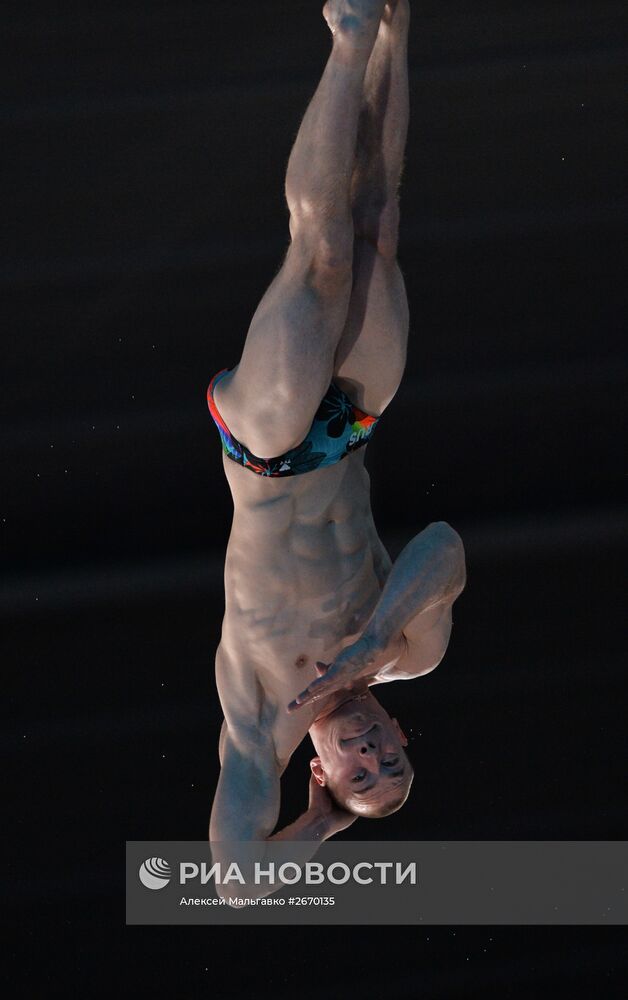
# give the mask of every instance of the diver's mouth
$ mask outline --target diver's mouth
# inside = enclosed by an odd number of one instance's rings
[[[354,736],[341,738],[340,742],[343,743],[357,739],[362,739],[368,736],[373,733],[378,728],[378,723],[374,722],[365,732],[355,734]]]

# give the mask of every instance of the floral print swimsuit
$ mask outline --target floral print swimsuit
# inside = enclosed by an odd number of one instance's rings
[[[353,405],[342,389],[332,382],[316,413],[310,429],[304,441],[284,454],[275,458],[266,459],[257,457],[233,437],[217,409],[213,396],[215,386],[231,369],[224,368],[212,378],[207,390],[208,407],[220,434],[224,453],[235,462],[259,475],[277,477],[296,475],[334,464],[355,450],[367,444],[379,419],[365,413]]]

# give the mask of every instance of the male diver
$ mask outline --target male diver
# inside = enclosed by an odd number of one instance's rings
[[[414,778],[405,735],[372,693],[374,685],[422,676],[435,668],[445,653],[452,626],[451,606],[465,585],[465,553],[459,535],[445,522],[431,523],[408,544],[393,565],[375,529],[370,504],[364,448],[399,386],[405,364],[409,317],[403,278],[396,259],[399,215],[398,196],[408,124],[407,38],[410,15],[408,0],[329,0],[322,11],[332,34],[332,51],[290,153],[285,184],[291,241],[284,261],[253,316],[239,364],[214,376],[208,388],[208,405],[222,438],[224,466],[235,508],[225,564],[226,609],[216,661],[216,681],[224,716],[219,745],[221,769],[210,818],[210,841],[326,840],[360,817],[383,817],[402,807]],[[317,753],[312,760],[308,808],[297,820],[277,833],[281,777],[295,749],[308,733]]]

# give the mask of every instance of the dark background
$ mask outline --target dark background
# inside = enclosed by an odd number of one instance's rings
[[[223,611],[222,564],[232,508],[204,392],[212,373],[236,361],[253,311],[285,251],[288,230],[282,178],[300,118],[322,70],[330,42],[316,0],[223,4],[134,0],[52,5],[21,4],[3,19],[4,141],[3,381],[0,622],[8,714],[2,744],[13,846],[4,854],[12,886],[5,911],[7,930],[19,929],[26,956],[10,974],[15,995],[94,994],[116,982],[121,995],[254,996],[384,995],[466,997],[494,986],[501,996],[553,995],[558,987],[620,995],[627,962],[622,928],[243,928],[124,928],[123,841],[203,838],[216,779],[219,722],[212,663]],[[401,261],[411,305],[411,339],[406,378],[368,450],[376,521],[392,555],[431,519],[448,519],[468,548],[468,586],[453,610],[456,627],[442,667],[414,685],[391,685],[381,697],[410,733],[416,776],[410,803],[381,824],[362,822],[348,832],[356,839],[626,839],[624,663],[622,633],[628,518],[622,497],[628,363],[621,338],[625,325],[625,27],[622,2],[427,1],[413,4],[410,50],[412,113],[402,203]],[[309,746],[302,746],[287,775],[283,817],[290,821],[305,804]]]

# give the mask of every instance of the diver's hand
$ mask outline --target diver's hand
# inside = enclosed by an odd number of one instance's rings
[[[322,821],[324,830],[324,839],[328,838],[350,826],[357,819],[356,815],[338,806],[331,797],[325,786],[320,785],[312,774],[310,778],[309,791],[309,801],[308,812],[316,816]]]
[[[305,705],[316,701],[336,691],[346,688],[350,689],[357,681],[375,676],[376,652],[374,642],[364,634],[354,643],[342,650],[332,664],[317,663],[316,667],[319,677],[315,680],[288,705],[288,711],[292,712]]]

